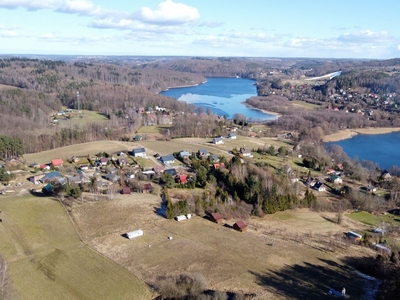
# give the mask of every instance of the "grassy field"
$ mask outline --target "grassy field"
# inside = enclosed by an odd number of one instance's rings
[[[330,247],[333,233],[340,235],[347,229],[330,221],[331,215],[321,215],[307,210],[293,211],[267,216],[263,219],[253,218],[246,221],[250,228],[246,233],[235,232],[230,227],[237,220],[227,220],[225,225],[218,225],[198,216],[186,221],[178,222],[166,219],[156,213],[157,209],[160,205],[160,197],[153,195],[134,194],[129,196],[119,195],[115,201],[102,201],[95,203],[76,203],[73,208],[74,219],[84,239],[95,249],[126,267],[141,279],[151,284],[157,281],[158,276],[185,273],[202,273],[211,289],[247,292],[254,292],[263,296],[258,299],[323,299],[330,286],[341,286],[345,284],[351,299],[363,299],[363,290],[367,282],[353,273],[351,268],[347,266],[340,260],[341,256],[368,251],[371,249],[356,249],[340,250],[336,252],[328,251],[323,247]],[[144,235],[134,240],[127,240],[120,234],[142,228]],[[344,222],[345,226],[354,224]]]
[[[78,125],[78,126],[82,125],[86,125],[87,123],[102,122],[107,122],[110,120],[105,116],[95,111],[81,110],[81,111],[80,115],[77,110],[74,111],[75,117],[71,118],[72,119],[64,120],[60,119],[59,121],[59,125],[62,126],[73,126]]]
[[[159,126],[143,126],[136,132],[139,134],[156,134],[161,133],[163,129],[166,129],[172,126],[166,125],[161,125]]]
[[[308,110],[313,110],[320,107],[320,105],[317,105],[309,103],[303,101],[295,100],[296,101],[291,101],[291,103],[295,106],[301,107]]]
[[[355,212],[345,215],[349,218],[365,224],[367,225],[374,226],[378,227],[382,225],[383,222],[395,225],[400,225],[400,218],[396,217],[395,216],[390,214],[382,215],[374,215],[368,212],[364,211],[359,211],[361,212]]]
[[[126,269],[101,255],[81,243],[65,211],[59,202],[51,198],[30,196],[16,197],[9,197],[3,196],[0,200],[1,215],[3,222],[0,223],[0,253],[9,263],[14,288],[19,299],[150,299],[151,295],[146,285]]]

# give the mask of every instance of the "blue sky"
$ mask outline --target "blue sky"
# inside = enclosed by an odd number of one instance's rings
[[[259,0],[237,1],[227,0],[39,0],[0,0],[0,54],[61,54],[84,55],[150,55],[284,57],[363,58],[371,58],[384,59],[400,57],[400,24],[398,15],[400,10],[400,0],[337,0],[333,1],[313,0],[283,0],[279,1]]]

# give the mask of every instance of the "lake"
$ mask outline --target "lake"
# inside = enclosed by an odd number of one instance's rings
[[[237,113],[239,113],[246,116],[248,120],[273,120],[277,118],[275,115],[262,112],[262,111],[248,107],[243,102],[250,97],[257,96],[256,82],[252,80],[240,78],[207,78],[207,82],[196,86],[177,88],[172,88],[166,91],[159,93],[165,96],[176,98],[177,100],[186,102],[194,105],[197,107],[202,107],[206,111],[208,107],[213,113],[222,116],[226,116],[229,120]]]
[[[400,132],[393,132],[393,133],[373,135],[359,134],[349,139],[334,142],[324,143],[328,146],[334,144],[341,146],[346,153],[351,158],[358,157],[359,160],[368,160],[377,163],[381,169],[387,169],[395,165],[400,166],[400,157],[399,153],[400,139]]]

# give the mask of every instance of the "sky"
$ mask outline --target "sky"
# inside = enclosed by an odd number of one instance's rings
[[[385,59],[400,57],[400,23],[399,18],[400,0],[274,0],[87,0],[0,0],[0,54],[48,54],[71,55],[196,56],[229,57],[291,57]]]

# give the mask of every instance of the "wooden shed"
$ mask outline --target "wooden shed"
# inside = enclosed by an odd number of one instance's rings
[[[238,231],[242,232],[246,231],[248,227],[243,220],[240,220],[236,222],[233,226],[234,229]]]
[[[219,214],[221,213],[215,212],[217,213],[213,213],[210,215],[210,219],[211,221],[216,223],[219,224],[223,222],[223,217]]]

